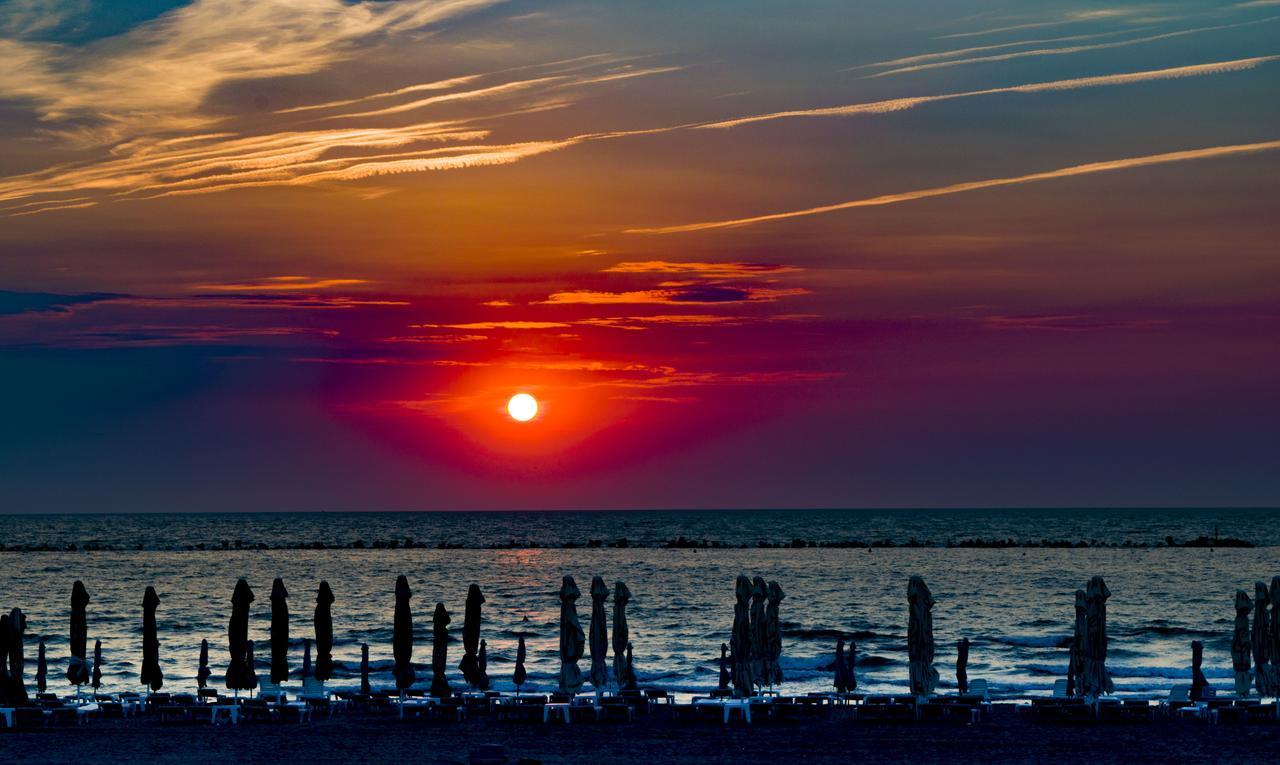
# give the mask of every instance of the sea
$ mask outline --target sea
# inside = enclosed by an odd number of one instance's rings
[[[391,686],[394,580],[407,575],[413,594],[416,666],[424,688],[430,681],[432,611],[438,601],[450,611],[449,680],[459,689],[463,608],[469,584],[477,583],[485,594],[482,629],[493,687],[511,690],[517,639],[527,638],[527,689],[553,689],[558,671],[558,592],[563,576],[573,576],[584,594],[578,605],[584,629],[590,620],[592,576],[625,583],[633,596],[628,612],[639,682],[687,695],[717,687],[720,646],[730,638],[736,575],[762,576],[782,585],[783,691],[829,690],[837,638],[856,643],[858,687],[867,693],[907,690],[907,586],[910,575],[923,576],[934,595],[933,624],[941,692],[955,689],[955,645],[962,637],[971,640],[968,677],[986,679],[994,695],[1008,698],[1046,695],[1065,673],[1074,615],[1074,591],[1099,574],[1110,588],[1108,668],[1121,695],[1161,695],[1190,680],[1191,641],[1205,643],[1205,672],[1211,683],[1230,687],[1234,593],[1280,574],[1280,509],[1175,509],[769,510],[568,512],[414,512],[0,515],[0,607],[26,613],[26,684],[33,689],[37,641],[47,642],[50,690],[70,692],[65,676],[70,592],[75,579],[89,590],[89,642],[103,641],[103,691],[139,690],[143,592],[149,584],[159,592],[160,657],[167,691],[194,689],[200,641],[208,639],[214,685],[220,685],[227,661],[226,634],[233,586],[243,576],[256,593],[250,621],[261,677],[267,676],[271,584],[281,576],[289,593],[291,666],[298,677],[320,580],[334,590],[335,688],[358,686],[361,643],[370,646],[373,685]]]

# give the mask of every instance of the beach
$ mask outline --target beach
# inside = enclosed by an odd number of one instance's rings
[[[612,765],[648,765],[653,762],[730,763],[964,763],[981,762],[1020,763],[1086,762],[1108,765],[1210,761],[1238,764],[1274,762],[1280,726],[1236,725],[1165,719],[1149,722],[1070,724],[1037,721],[998,704],[988,721],[973,725],[923,722],[887,723],[839,719],[723,725],[717,722],[675,722],[661,718],[641,719],[631,723],[516,723],[474,718],[460,723],[407,721],[352,712],[304,724],[162,725],[150,720],[96,720],[78,727],[0,734],[0,759],[37,765],[99,760],[105,755],[118,762],[215,763],[353,763],[395,760],[404,763],[466,762],[469,754],[485,743],[502,745],[511,764],[523,757],[543,763],[608,763]]]

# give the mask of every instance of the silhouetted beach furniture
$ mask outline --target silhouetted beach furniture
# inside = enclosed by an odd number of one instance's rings
[[[488,690],[489,680],[486,674],[480,669],[479,653],[482,616],[482,605],[486,602],[479,586],[473,583],[469,586],[464,613],[463,640],[464,654],[459,667],[468,686],[481,690]]]
[[[160,603],[160,599],[153,586],[147,586],[144,593],[142,635],[143,653],[140,674],[140,683],[150,691],[159,691],[163,684],[163,674],[159,664],[159,643],[156,616],[156,610]]]
[[[231,601],[232,609],[228,625],[228,648],[230,657],[225,676],[225,687],[237,694],[241,690],[251,690],[256,687],[256,676],[249,656],[251,643],[248,639],[248,629],[249,609],[254,599],[254,595],[246,580],[242,578],[236,582]]]
[[[784,678],[781,666],[782,644],[780,612],[781,601],[785,598],[785,594],[777,581],[770,581],[767,585],[766,595],[767,601],[765,612],[765,641],[764,652],[767,681],[770,688],[780,685]]]
[[[433,618],[432,666],[433,674],[430,690],[432,696],[442,699],[446,699],[451,696],[451,690],[445,674],[447,663],[448,627],[451,622],[451,618],[442,602],[437,602]]]
[[[332,677],[333,663],[332,659],[333,637],[333,628],[331,608],[336,599],[327,581],[322,580],[318,586],[313,620],[316,650],[316,661],[314,671],[314,680],[323,684]]]
[[[766,608],[767,610],[767,582],[760,576],[756,576],[751,581],[750,636],[750,649],[749,656],[754,685],[753,693],[763,689],[768,683],[768,659],[767,652],[768,630]]]
[[[1189,701],[1199,701],[1203,697],[1204,691],[1208,686],[1208,682],[1202,671],[1203,657],[1203,643],[1194,640],[1191,645],[1192,651],[1192,683],[1187,688]]]
[[[38,650],[36,680],[38,692],[45,692],[47,688],[47,679],[48,671],[45,641],[43,639],[39,641]]]
[[[630,690],[636,688],[637,682],[634,671],[626,652],[630,644],[630,633],[626,610],[632,596],[626,585],[621,581],[617,581],[614,586],[613,625],[611,644],[613,651],[613,676],[618,690]],[[722,646],[721,687],[727,687],[727,673],[724,664],[724,646]]]
[[[85,586],[80,580],[76,580],[73,585],[71,600],[69,631],[69,647],[70,657],[66,673],[67,681],[77,687],[77,695],[81,686],[90,682],[90,671],[87,660],[87,616],[86,609],[90,599]]]
[[[199,656],[199,665],[196,677],[198,688],[203,689],[207,688],[207,682],[212,673],[208,665],[209,660],[208,643],[207,639],[202,639]]]
[[[593,576],[590,589],[592,607],[589,627],[590,667],[588,675],[593,688],[599,693],[607,687],[610,673],[608,662],[609,639],[605,605],[610,591],[601,576]]]
[[[370,681],[369,647],[367,643],[362,643],[361,648],[362,657],[360,666],[361,686],[361,693],[369,696],[372,692]]]
[[[289,677],[288,655],[289,639],[289,622],[288,593],[282,579],[278,577],[273,582],[270,598],[271,606],[270,647],[271,651],[270,674],[271,683],[278,686],[287,682]]]
[[[1270,593],[1265,582],[1257,581],[1255,587],[1253,621],[1250,633],[1250,645],[1254,667],[1254,683],[1259,697],[1273,697],[1277,695],[1278,678],[1273,675],[1271,660],[1272,629],[1270,623]]]
[[[734,616],[730,645],[734,697],[739,698],[749,697],[754,693],[755,685],[751,662],[751,642],[752,638],[750,610],[751,606],[752,586],[751,581],[743,573],[736,578]]]
[[[518,635],[518,642],[513,677],[513,682],[518,695],[527,678],[527,673],[525,668],[526,654],[526,648],[524,634]]]
[[[575,603],[581,594],[572,576],[564,576],[559,594],[561,607],[559,625],[560,629],[559,652],[561,662],[558,685],[560,693],[575,694],[580,690],[583,684],[583,677],[577,662],[582,658],[585,646],[585,635],[580,623]]]
[[[1249,623],[1249,613],[1253,605],[1246,592],[1242,589],[1237,591],[1235,598],[1236,617],[1235,617],[1231,650],[1233,664],[1235,689],[1238,696],[1245,698],[1248,694],[1251,682],[1250,670],[1251,664],[1251,653]]]
[[[410,605],[411,593],[406,576],[400,575],[396,580],[393,637],[394,674],[397,688],[401,693],[401,699],[405,699],[405,693],[413,684],[416,678],[412,667],[413,639],[413,623]]]
[[[909,608],[908,635],[909,671],[911,692],[918,697],[926,697],[931,696],[938,683],[938,673],[933,665],[935,649],[932,622],[932,610],[934,600],[924,580],[918,576],[912,576],[909,581],[907,597]]]
[[[95,640],[93,667],[91,677],[90,685],[95,691],[101,687],[102,681],[102,665],[103,661],[102,650],[102,644],[100,640]]]
[[[966,637],[957,642],[956,676],[958,693],[962,695],[966,694],[969,689],[969,685],[967,671],[967,665],[970,646],[969,639]]]

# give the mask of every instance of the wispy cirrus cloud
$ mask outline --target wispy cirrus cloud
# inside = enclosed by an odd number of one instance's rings
[[[1033,57],[1070,55],[1085,52],[1112,49],[1178,38],[1187,36],[1274,22],[1280,17],[1267,18],[1235,23],[1200,27],[1144,36],[1112,42],[1038,49],[958,59],[920,63],[894,68],[867,76],[875,78],[905,73],[973,64],[1005,61]]]
[[[1112,8],[1070,12],[1061,18],[1052,20],[1033,22],[1028,22],[965,32],[942,35],[937,39],[949,39],[974,37],[1028,29],[1049,27],[1092,22],[1124,17],[1136,13],[1136,9],[1120,8]]]
[[[287,275],[268,277],[253,281],[205,284],[192,285],[194,290],[221,292],[290,292],[320,290],[366,284],[368,280],[349,278],[316,278],[305,276]]]
[[[796,118],[841,117],[871,114],[881,114],[908,110],[924,104],[990,95],[1038,93],[1104,87],[1120,86],[1146,82],[1212,75],[1249,70],[1264,64],[1280,60],[1280,56],[1262,56],[1249,58],[1135,72],[1032,83],[946,94],[910,97],[829,107],[772,112],[699,125],[703,129],[723,129],[776,120]]]
[[[614,292],[591,290],[575,290],[552,293],[540,304],[553,305],[659,305],[682,304],[722,304],[756,302],[772,302],[783,298],[808,294],[808,290],[801,288],[771,288],[707,284]]]
[[[1213,147],[1091,163],[1024,175],[966,182],[931,188],[878,196],[797,210],[731,219],[659,227],[627,229],[626,233],[641,234],[672,234],[751,225],[865,207],[882,206],[991,188],[1014,185],[1114,171],[1189,161],[1249,154],[1280,149],[1280,140]]]
[[[737,278],[763,276],[797,272],[803,269],[793,266],[767,263],[725,262],[685,262],[658,260],[621,262],[601,270],[602,273],[643,274],[687,274],[703,278]]]
[[[1146,319],[1137,319],[1117,320],[1086,314],[1044,314],[1015,316],[995,315],[982,317],[980,323],[985,328],[996,330],[1047,331],[1056,332],[1084,332],[1123,329],[1151,329],[1167,325],[1168,320]]]

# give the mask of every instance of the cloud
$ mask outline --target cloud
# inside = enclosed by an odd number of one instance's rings
[[[707,284],[691,286],[617,292],[578,290],[552,293],[540,304],[557,305],[584,304],[596,305],[685,304],[719,304],[753,302],[772,302],[782,298],[808,294],[807,290],[800,288],[777,289]]]
[[[92,293],[70,294],[38,293],[0,290],[0,317],[30,313],[68,313],[78,306],[119,299],[121,295],[110,293]]]
[[[927,63],[922,63],[892,69],[867,76],[873,78],[946,67],[1011,60],[1029,57],[1068,55],[1082,52],[1111,49],[1181,37],[1191,35],[1272,22],[1280,17],[1270,17],[1264,19],[1228,24],[1194,28],[1112,42],[1013,52],[1001,54]]]
[[[572,327],[570,323],[551,321],[482,321],[477,322],[450,324],[426,324],[412,325],[413,328],[443,328],[465,330],[492,330],[496,329],[513,330],[535,330],[565,328]]]
[[[1134,13],[1131,9],[1098,9],[1094,10],[1073,12],[1066,14],[1064,18],[1050,21],[1038,22],[1032,22],[940,36],[939,39],[963,38],[981,36],[1026,29],[1048,27],[1090,22],[1120,17]]]
[[[691,274],[705,278],[738,278],[770,275],[795,272],[803,270],[797,267],[778,264],[732,262],[726,263],[693,262],[653,261],[621,262],[607,268],[601,269],[603,273],[648,274]]]
[[[661,227],[628,229],[625,233],[642,234],[668,234],[744,226],[864,207],[881,206],[990,188],[1087,175],[1097,173],[1203,159],[1249,154],[1280,149],[1280,139],[1258,143],[1221,146],[1098,162],[1018,176],[966,182],[951,185],[885,195],[797,210],[740,218]]]
[[[866,114],[881,114],[907,110],[923,104],[980,96],[1047,92],[1124,85],[1153,81],[1176,79],[1249,70],[1263,64],[1280,60],[1280,56],[1263,56],[1250,58],[1120,74],[1105,75],[1001,87],[947,94],[901,98],[831,107],[773,112],[700,125],[701,129],[721,129],[768,121],[793,118],[842,117]]]
[[[1109,32],[1073,35],[1050,38],[1032,39],[971,47],[931,53],[919,54],[846,68],[840,71],[855,71],[860,69],[892,67],[958,57],[970,54],[1030,45],[1104,38],[1133,33],[1134,29],[1123,29]]]
[[[339,278],[320,279],[304,276],[276,276],[254,281],[212,284],[201,284],[192,286],[197,290],[223,292],[287,292],[328,289],[335,287],[368,284],[364,279]]]
[[[1112,320],[1084,314],[1060,314],[1056,315],[1006,316],[995,315],[983,317],[980,321],[983,327],[995,330],[1021,330],[1067,332],[1080,332],[1121,329],[1151,329],[1169,324],[1167,320]]]

